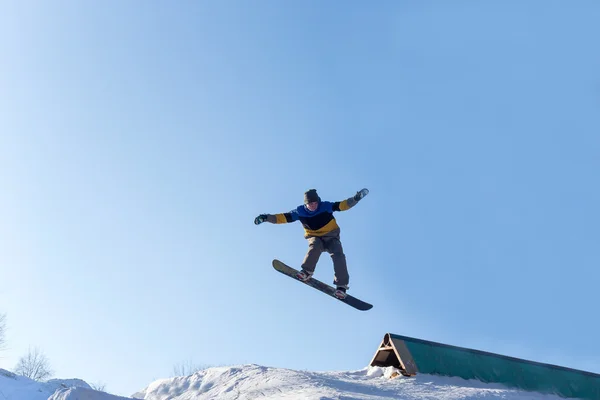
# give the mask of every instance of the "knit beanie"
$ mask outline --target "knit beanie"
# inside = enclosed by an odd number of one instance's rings
[[[320,202],[321,200],[317,193],[316,189],[310,189],[304,193],[304,204],[307,204],[311,202]]]

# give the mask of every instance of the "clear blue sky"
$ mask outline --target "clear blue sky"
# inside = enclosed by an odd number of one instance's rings
[[[362,2],[280,1],[72,2],[3,2],[0,12],[0,311],[8,314],[8,349],[1,354],[0,367],[11,369],[29,345],[42,347],[58,376],[105,382],[110,392],[128,395],[171,373],[174,364],[187,360],[204,365],[256,364],[310,370],[348,370],[366,367],[384,334],[389,332],[600,372],[598,293],[600,257],[600,51],[600,4],[596,1],[394,1]],[[260,213],[285,212],[301,204],[304,190],[315,187],[325,200],[343,200],[366,186],[372,193],[354,209],[337,215],[351,276],[351,293],[375,304],[371,312],[358,312],[278,274],[270,265],[274,257],[297,267],[307,249],[300,224],[255,226],[252,221]],[[324,254],[315,276],[330,283],[333,274],[330,257]]]

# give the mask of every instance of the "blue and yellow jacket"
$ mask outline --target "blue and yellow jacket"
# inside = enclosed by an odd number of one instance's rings
[[[341,211],[345,211],[353,207],[358,202],[352,197],[345,200],[336,202],[321,201],[318,207],[315,211],[311,212],[303,205],[299,206],[295,209],[289,212],[276,214],[271,214],[267,215],[267,221],[275,224],[290,223],[299,220],[303,225],[305,232],[305,238],[316,236],[320,237],[325,236],[330,236],[339,234],[339,227],[332,212]]]

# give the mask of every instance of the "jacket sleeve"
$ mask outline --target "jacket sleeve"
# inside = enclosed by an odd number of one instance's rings
[[[272,224],[277,224],[290,223],[295,221],[298,220],[298,214],[296,210],[292,210],[292,211],[284,213],[272,214],[267,214],[267,222],[274,223]]]
[[[349,197],[351,198],[345,199],[345,200],[333,203],[332,210],[335,211],[344,211],[348,210],[353,207],[359,202],[354,199],[354,197]]]

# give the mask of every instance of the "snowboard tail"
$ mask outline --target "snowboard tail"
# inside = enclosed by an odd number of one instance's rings
[[[303,283],[316,289],[356,309],[363,311],[369,310],[374,306],[348,294],[344,299],[339,299],[334,296],[335,288],[311,277],[309,280]],[[296,278],[296,275],[299,271],[276,259],[272,263],[274,268],[281,273],[294,279],[300,282],[302,282]]]

